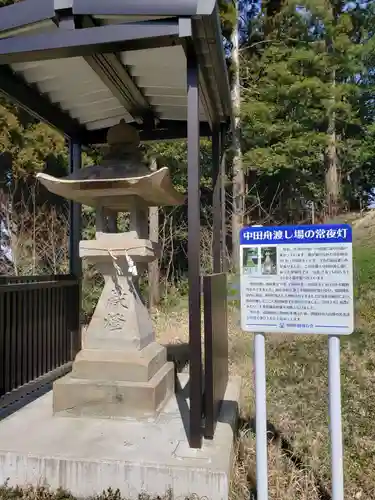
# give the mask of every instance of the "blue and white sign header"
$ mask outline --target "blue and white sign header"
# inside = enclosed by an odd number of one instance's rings
[[[243,228],[240,232],[240,245],[253,244],[295,244],[318,243],[352,243],[352,227],[346,224],[341,225],[302,225],[298,226],[262,227],[256,226]]]
[[[352,333],[354,329],[352,244],[352,228],[346,224],[338,225],[310,225],[267,227],[256,226],[243,228],[240,233],[240,263],[241,325],[243,330],[251,332],[344,335]]]

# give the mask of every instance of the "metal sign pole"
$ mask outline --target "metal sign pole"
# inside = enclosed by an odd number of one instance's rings
[[[328,373],[329,395],[329,414],[330,426],[331,448],[332,491],[332,500],[344,500],[343,458],[342,426],[341,419],[341,410],[340,357],[340,338],[337,336],[329,336],[328,345],[329,350],[328,357]]]
[[[255,375],[255,394],[256,416],[256,472],[257,494],[257,500],[268,500],[268,475],[267,452],[267,423],[266,400],[266,372],[265,349],[265,337],[264,333],[256,333],[254,339],[254,353]]]
[[[256,471],[257,493],[257,500],[268,500],[268,467],[267,444],[267,420],[266,397],[266,366],[265,343],[265,334],[257,332],[254,337],[254,358],[253,363],[255,370],[254,378],[255,388],[256,424]],[[254,225],[251,227],[262,227],[262,225]]]

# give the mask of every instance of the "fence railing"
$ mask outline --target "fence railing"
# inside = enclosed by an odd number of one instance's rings
[[[80,287],[79,280],[69,275],[58,275],[60,276],[0,277],[0,408],[4,408],[33,389],[33,384],[48,383],[69,370],[71,363],[80,347],[79,294]]]

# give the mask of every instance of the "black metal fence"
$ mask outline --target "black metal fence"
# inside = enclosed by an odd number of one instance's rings
[[[80,348],[80,320],[79,316],[80,300],[80,284],[78,279],[68,275],[58,275],[60,276],[0,277],[0,408],[4,408],[35,389],[39,385],[48,383],[70,370],[71,362]]]
[[[204,394],[204,412],[205,418],[204,435],[208,440],[213,438],[219,413],[228,383],[228,333],[227,310],[227,278],[225,273],[219,273],[203,276],[204,313],[204,343],[205,347]]]

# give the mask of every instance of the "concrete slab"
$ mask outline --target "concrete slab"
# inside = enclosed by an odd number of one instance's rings
[[[169,401],[162,412],[154,419],[102,419],[82,417],[75,418],[52,416],[52,391],[0,422],[0,484],[8,480],[10,485],[33,485],[48,484],[53,490],[61,486],[81,498],[100,493],[109,487],[120,490],[123,495],[131,500],[138,498],[139,493],[144,492],[154,495],[163,495],[170,487],[177,498],[192,494],[212,500],[227,500],[232,462],[233,446],[233,430],[236,423],[241,381],[239,377],[231,377],[227,390],[214,440],[205,441],[202,450],[190,450],[185,429],[188,425],[186,390],[188,374],[181,374],[180,384],[186,388]]]

